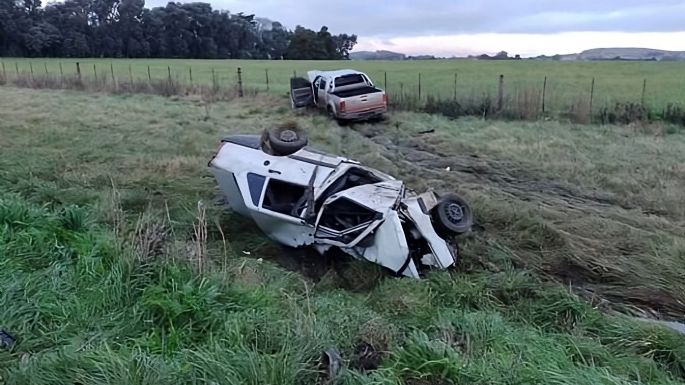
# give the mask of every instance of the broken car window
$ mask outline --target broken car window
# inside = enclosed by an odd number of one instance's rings
[[[275,179],[270,179],[268,183],[262,207],[265,209],[287,215],[298,216],[300,211],[304,206],[306,202],[305,194],[307,186],[299,185]]]

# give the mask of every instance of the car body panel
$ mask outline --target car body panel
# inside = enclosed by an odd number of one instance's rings
[[[375,237],[375,242],[370,246],[364,249],[359,249],[358,251],[363,259],[383,266],[398,274],[414,278],[419,278],[419,273],[414,262],[409,256],[409,249],[400,218],[396,211],[389,211],[383,223],[376,232]]]
[[[454,264],[456,257],[446,241],[438,235],[433,226],[430,216],[425,213],[419,203],[419,197],[414,197],[403,200],[406,210],[407,217],[413,222],[417,229],[427,242],[432,252],[432,258],[425,258],[424,263],[432,265],[439,268],[444,269]]]
[[[339,198],[346,198],[366,207],[371,208],[377,212],[384,213],[396,205],[404,188],[403,182],[396,180],[392,180],[371,184],[363,185],[350,188],[340,192],[330,197],[327,201]]]

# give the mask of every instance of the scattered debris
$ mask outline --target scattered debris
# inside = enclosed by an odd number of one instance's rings
[[[675,331],[685,336],[685,324],[683,323],[671,321],[665,321],[657,320],[646,318],[640,318],[636,318],[636,320],[648,323],[656,324]]]
[[[16,341],[16,339],[6,331],[4,329],[0,329],[0,349],[7,349],[7,350],[11,349],[14,345]]]
[[[417,134],[423,134],[434,133],[435,131],[435,129],[426,129],[428,130],[423,130],[418,132]]]
[[[336,348],[332,347],[325,350],[322,354],[321,359],[319,365],[319,369],[323,377],[321,383],[324,384],[331,384],[335,382],[335,379],[340,371],[342,362],[342,358],[339,352]]]
[[[382,352],[379,351],[370,344],[365,342],[362,342],[356,346],[350,361],[350,366],[355,369],[359,370],[363,372],[374,370],[378,368],[382,359]]]

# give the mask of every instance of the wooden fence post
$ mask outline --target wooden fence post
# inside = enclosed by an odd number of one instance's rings
[[[44,66],[45,74],[47,75],[49,74],[47,66],[47,64],[48,63],[44,62]]]
[[[266,87],[267,93],[270,90],[269,77],[268,69],[265,69],[265,73]]]
[[[646,88],[647,86],[647,81],[646,77],[643,81],[643,84],[641,98],[641,106],[644,110],[645,108]]]
[[[15,61],[15,65],[16,75],[18,76],[20,72],[19,71],[18,63],[16,62]]]
[[[6,80],[6,69],[4,61],[2,63],[3,79],[4,80]]]
[[[130,89],[131,87],[130,92],[132,92],[133,86],[133,81],[132,66],[130,63],[128,67],[129,73],[129,79]]]
[[[113,63],[111,61],[110,66],[111,76],[112,82],[115,86],[116,89],[116,81],[113,67]]]
[[[82,79],[81,74],[80,63],[78,62],[76,62],[76,66],[77,76],[79,83],[80,83]]]
[[[504,76],[502,73],[499,77],[498,91],[497,106],[497,110],[500,111],[503,109],[504,87]]]
[[[150,67],[148,64],[147,68],[148,80],[150,84],[151,82],[151,74]]]
[[[453,98],[455,102],[457,99],[457,89],[458,73],[455,73],[454,76],[454,83]]]
[[[214,91],[216,92],[218,85],[216,77],[215,70],[214,68],[211,69],[212,79],[212,86]]]
[[[62,79],[64,75],[63,72],[63,67],[61,62],[59,62],[60,78]]]
[[[170,66],[168,66],[168,82],[170,86],[172,83],[172,78],[171,73]]]
[[[545,106],[546,92],[547,80],[547,76],[545,76],[544,79],[543,83],[542,98],[542,114],[544,117],[545,111]]]
[[[242,98],[244,96],[243,91],[242,75],[242,71],[240,67],[237,68],[238,84],[238,96]]]
[[[595,79],[594,77],[592,78],[590,94],[589,109],[589,114],[590,122],[592,122],[593,110],[594,88],[595,90]]]
[[[98,80],[98,78],[96,65],[94,62],[93,67],[93,69],[95,80],[96,83]]]
[[[387,93],[388,88],[387,75],[387,71],[384,71],[384,88]]]
[[[297,77],[297,73],[295,69],[293,72],[293,77],[296,78]]]
[[[189,67],[189,78],[190,84],[192,87],[193,83],[193,80],[192,67]]]
[[[32,64],[33,63],[29,62],[30,71],[31,79],[32,83],[34,80],[34,74]]]
[[[421,74],[419,71],[418,78],[418,99],[420,102],[421,98]]]

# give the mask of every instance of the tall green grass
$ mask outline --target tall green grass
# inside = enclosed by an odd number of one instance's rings
[[[0,326],[18,338],[13,350],[0,350],[0,376],[5,384],[208,384],[212,383],[309,384],[319,381],[318,362],[323,350],[335,345],[345,358],[339,384],[515,383],[652,383],[673,384],[683,382],[685,355],[683,337],[658,326],[606,314],[608,305],[595,300],[602,295],[629,309],[662,305],[677,319],[681,294],[682,218],[680,169],[672,163],[682,157],[682,133],[651,132],[642,127],[564,125],[557,122],[521,123],[447,119],[424,114],[400,113],[381,124],[342,127],[316,114],[295,117],[317,147],[353,157],[404,179],[413,188],[455,189],[470,197],[482,229],[461,241],[462,263],[459,272],[437,272],[420,281],[383,277],[366,265],[355,265],[351,272],[328,272],[319,282],[277,266],[284,254],[248,222],[211,203],[216,189],[205,165],[219,137],[226,133],[254,133],[292,115],[275,100],[259,97],[232,103],[212,103],[208,119],[202,103],[192,97],[175,99],[135,95],[111,95],[5,88],[0,95],[2,117],[0,132]],[[207,258],[200,270],[193,246],[198,199],[207,206]],[[373,346],[379,368],[363,371],[359,346]],[[141,237],[161,242],[153,248],[137,248]],[[592,289],[598,297],[579,298],[582,288]],[[570,277],[573,287],[556,283]],[[417,135],[428,128],[436,129],[434,134]]]
[[[423,282],[388,278],[369,292],[356,294],[302,280],[267,263],[233,258],[228,266],[216,266],[202,275],[178,255],[145,261],[138,260],[126,244],[118,246],[112,230],[89,219],[89,208],[72,206],[50,209],[32,204],[17,195],[0,196],[0,289],[2,326],[18,338],[13,349],[0,351],[0,377],[5,384],[158,384],[181,383],[276,384],[310,384],[322,375],[316,369],[322,350],[334,345],[341,350],[345,358],[354,360],[355,345],[365,343],[380,351],[380,367],[370,371],[355,370],[355,362],[345,361],[337,382],[355,384],[386,383],[558,383],[562,384],[639,383],[676,384],[685,377],[685,344],[679,336],[656,326],[647,326],[602,314],[563,289],[550,287],[526,272],[511,270],[496,275],[436,273]],[[246,268],[261,278],[250,283],[239,279]]]

